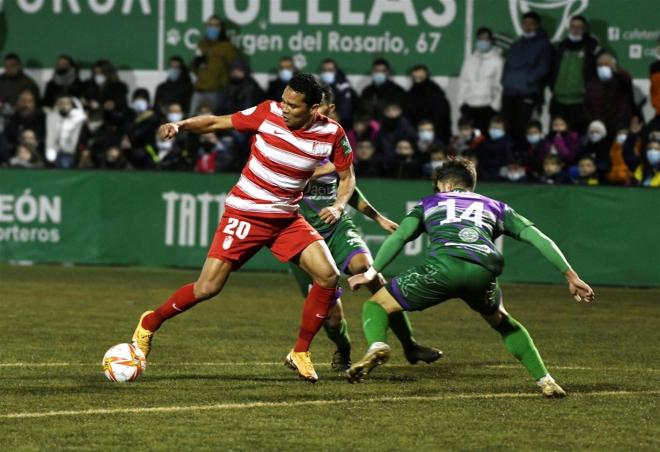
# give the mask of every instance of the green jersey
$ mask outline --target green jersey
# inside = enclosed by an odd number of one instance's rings
[[[504,203],[473,192],[451,191],[432,195],[422,199],[407,215],[419,219],[418,235],[426,231],[430,241],[425,260],[426,265],[439,265],[443,257],[450,256],[478,264],[488,269],[495,275],[499,275],[503,269],[503,256],[493,243],[499,235],[506,234],[518,239],[522,230],[533,224]]]
[[[337,174],[333,172],[308,183],[304,191],[303,198],[300,204],[300,212],[307,221],[313,227],[325,238],[329,237],[333,232],[338,223],[332,225],[328,224],[321,220],[318,214],[324,207],[330,207],[335,203],[337,195]],[[343,218],[347,214],[342,214]]]

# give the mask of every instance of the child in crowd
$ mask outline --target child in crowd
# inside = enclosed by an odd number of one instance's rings
[[[578,175],[574,178],[573,182],[578,185],[596,186],[600,184],[599,175],[595,159],[588,154],[581,157],[578,162]]]
[[[452,137],[450,145],[450,151],[452,155],[462,156],[467,152],[473,152],[477,149],[478,145],[487,138],[482,134],[480,130],[475,128],[473,120],[471,118],[461,117],[458,122],[459,134]]]
[[[562,160],[558,155],[550,154],[545,157],[543,164],[543,172],[539,180],[540,183],[548,185],[558,185],[570,183],[570,180],[563,169],[564,165]]]
[[[477,148],[476,153],[479,161],[478,172],[479,179],[482,181],[499,181],[501,168],[508,165],[512,161],[513,145],[512,139],[507,135],[503,118],[497,114],[491,120],[488,133],[488,138],[481,142]]]

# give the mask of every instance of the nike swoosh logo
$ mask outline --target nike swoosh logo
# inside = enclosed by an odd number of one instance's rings
[[[318,314],[315,314],[317,318],[324,319],[327,317],[322,315],[321,315],[317,313]]]
[[[183,312],[184,311],[180,309],[175,305],[177,304],[172,304],[173,309],[174,309],[179,312]]]

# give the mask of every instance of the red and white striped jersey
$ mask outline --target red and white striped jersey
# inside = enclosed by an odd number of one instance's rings
[[[231,118],[234,127],[238,132],[255,133],[251,147],[251,153],[238,182],[230,192],[225,201],[225,208],[237,211],[245,215],[276,218],[296,216],[303,189],[321,161],[327,158],[334,163],[338,171],[347,170],[352,164],[352,151],[344,130],[338,123],[322,115],[317,115],[312,124],[306,129],[290,130],[284,122],[279,104],[274,101],[265,101],[254,107],[233,114]]]

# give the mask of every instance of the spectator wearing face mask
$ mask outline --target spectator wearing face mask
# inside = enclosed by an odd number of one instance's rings
[[[123,109],[127,108],[127,104],[128,88],[126,84],[119,80],[116,69],[109,60],[98,60],[93,65],[91,78],[83,82],[82,93],[82,99],[83,103],[89,110],[96,111],[100,111],[105,103],[110,100],[119,109]]]
[[[376,148],[379,153],[383,155],[384,159],[389,162],[397,160],[396,155],[396,146],[399,141],[406,140],[412,143],[416,141],[417,135],[416,131],[410,123],[407,118],[403,116],[401,107],[397,103],[387,104],[384,110],[384,116],[381,122],[381,127],[376,137],[375,142]]]
[[[374,61],[371,70],[371,78],[372,82],[363,90],[360,100],[361,106],[361,110],[377,120],[381,121],[386,105],[394,103],[401,106],[404,99],[405,92],[403,88],[390,79],[391,73],[390,65],[388,61],[382,58]]]
[[[482,27],[477,31],[476,50],[465,59],[460,73],[457,100],[462,115],[473,119],[476,127],[481,130],[486,130],[493,115],[500,111],[501,105],[502,89],[501,80],[504,62],[499,49],[495,48],[493,34],[490,28]]]
[[[611,169],[606,175],[605,179],[609,184],[618,185],[631,185],[634,181],[633,174],[626,162],[624,154],[624,148],[626,145],[633,149],[628,152],[632,152],[638,159],[641,153],[641,141],[636,133],[631,133],[628,127],[623,126],[618,129],[610,148],[610,153]],[[635,128],[633,122],[637,119],[635,116],[631,122],[631,128]]]
[[[143,88],[139,88],[134,91],[131,106],[131,119],[126,126],[121,146],[132,166],[138,169],[147,169],[154,168],[157,162],[157,156],[155,150],[154,136],[157,129],[159,128],[160,122],[151,105],[148,91]]]
[[[4,133],[9,144],[15,146],[24,130],[33,130],[37,137],[40,142],[44,141],[46,131],[44,111],[37,106],[37,99],[31,90],[24,90],[19,96],[16,105],[15,111],[5,126]]]
[[[56,62],[53,76],[46,86],[44,97],[44,106],[52,108],[55,105],[56,99],[62,96],[69,96],[79,98],[83,92],[82,83],[78,76],[78,69],[73,59],[67,55],[60,55]]]
[[[387,171],[382,158],[376,153],[376,149],[373,143],[370,139],[362,138],[359,139],[354,147],[356,159],[355,158],[354,166],[356,177],[363,178],[381,178],[387,176]]]
[[[42,160],[39,154],[31,148],[20,143],[16,149],[16,155],[10,159],[9,164],[10,168],[20,168],[29,169],[42,168],[44,165]]]
[[[430,74],[428,68],[424,65],[416,65],[411,69],[410,74],[412,83],[410,88],[405,94],[403,107],[405,116],[412,122],[413,126],[417,127],[422,120],[428,120],[432,122],[434,126],[436,137],[446,144],[451,138],[451,108],[445,94],[444,90],[430,78]]]
[[[546,156],[543,162],[543,170],[538,183],[549,185],[561,185],[571,183],[570,179],[564,170],[564,163],[559,156],[550,154]]]
[[[283,92],[287,85],[287,84],[293,77],[297,71],[295,67],[294,61],[291,56],[283,56],[278,62],[277,70],[275,78],[269,82],[266,92],[266,99],[273,100],[278,102],[281,101]]]
[[[193,160],[185,145],[185,140],[181,139],[176,139],[164,140],[156,130],[154,138],[156,158],[154,158],[156,169],[166,171],[184,171],[193,168]]]
[[[434,125],[430,120],[421,120],[418,125],[417,132],[417,150],[424,155],[429,155],[430,149],[444,144],[441,140],[436,137]]]
[[[180,56],[174,56],[169,59],[166,80],[161,83],[157,86],[154,101],[154,108],[159,114],[164,113],[168,106],[175,103],[181,106],[185,112],[189,112],[193,87],[188,68]]]
[[[524,183],[529,182],[526,167],[526,162],[519,161],[515,160],[511,161],[504,166],[500,168],[500,180],[503,182],[520,183]]]
[[[34,80],[24,73],[21,59],[16,53],[10,53],[5,55],[3,64],[4,68],[4,72],[0,76],[0,98],[13,107],[16,103],[21,93],[27,90],[31,92],[38,104],[39,98],[39,89]]]
[[[527,153],[528,158],[532,171],[535,175],[539,175],[542,171],[543,163],[545,155],[544,144],[545,138],[540,121],[536,120],[532,120],[528,125],[526,131],[526,139],[528,144]]]
[[[480,143],[476,150],[476,154],[479,163],[478,170],[478,176],[481,181],[498,181],[500,178],[500,172],[501,168],[506,166],[512,161],[513,149],[513,142],[509,135],[507,135],[503,118],[497,115],[492,118],[489,126],[488,135],[484,141]]]
[[[45,143],[46,153],[46,160],[52,163],[55,167],[65,169],[70,169],[75,167],[79,152],[79,146],[81,142],[81,135],[87,119],[82,105],[78,99],[67,96],[63,96],[58,98],[54,109],[47,114],[47,130]]]
[[[234,139],[229,135],[219,138],[215,133],[208,133],[200,136],[199,143],[199,147],[196,154],[195,172],[206,173],[210,173],[232,171],[239,169],[242,164],[240,162]]]
[[[322,61],[320,66],[319,77],[320,81],[331,88],[334,95],[336,107],[336,112],[344,129],[349,130],[353,124],[353,114],[355,107],[355,102],[357,96],[344,72],[338,66],[335,60],[329,58]]]
[[[228,83],[231,63],[238,57],[238,51],[229,40],[226,33],[226,26],[218,15],[213,15],[206,21],[206,30],[203,38],[198,43],[198,55],[193,64],[193,69],[197,77],[191,102],[190,114],[193,115],[200,103],[209,103],[215,112],[220,102],[220,93]]]
[[[552,48],[546,33],[541,27],[541,18],[536,12],[528,12],[523,15],[523,35],[513,43],[507,55],[502,77],[503,92],[502,105],[502,114],[505,121],[510,127],[510,134],[517,143],[524,146],[525,138],[525,128],[532,116],[533,110],[542,102],[542,95],[549,78],[552,58]]]
[[[255,106],[264,100],[265,94],[263,90],[252,76],[250,67],[244,60],[238,59],[231,63],[229,82],[222,94],[220,102],[217,109],[219,114],[231,114]]]
[[[634,177],[638,184],[645,187],[652,187],[656,188],[660,187],[660,137],[655,136],[648,140],[644,154],[644,158],[640,162],[634,171]]]
[[[636,112],[636,108],[633,95],[632,79],[629,73],[618,67],[616,60],[610,52],[601,52],[597,60],[597,77],[591,80],[587,85],[585,104],[589,117],[593,120],[601,120],[608,130],[615,130],[621,124],[628,124]]]
[[[591,122],[588,128],[587,137],[587,142],[583,147],[579,157],[588,156],[594,161],[597,168],[599,179],[604,179],[604,176],[611,170],[610,149],[612,140],[608,137],[606,125],[601,121],[596,120]]]
[[[573,183],[577,185],[592,186],[600,185],[600,176],[595,159],[591,155],[585,154],[579,158],[577,166],[577,174],[573,179]]]
[[[442,145],[433,145],[427,152],[429,158],[428,162],[424,163],[422,167],[422,171],[425,178],[432,179],[434,172],[444,164],[448,157],[448,152],[446,147]]]
[[[452,138],[450,145],[450,151],[452,155],[461,156],[468,152],[474,153],[481,142],[483,142],[486,138],[480,129],[475,128],[473,119],[468,117],[461,117],[458,122],[459,133]]]
[[[573,164],[580,149],[580,139],[577,133],[570,130],[567,121],[561,116],[557,115],[552,120],[551,127],[551,131],[545,139],[541,150],[542,154],[538,160],[543,161],[546,155],[558,155],[566,166]]]
[[[598,40],[589,34],[587,21],[581,14],[571,17],[569,24],[569,31],[567,35],[557,46],[552,71],[552,89],[553,95],[550,107],[550,115],[555,116],[560,115],[566,119],[579,134],[583,134],[588,124],[588,119],[584,104],[587,83],[596,77],[596,59],[600,48]]]

